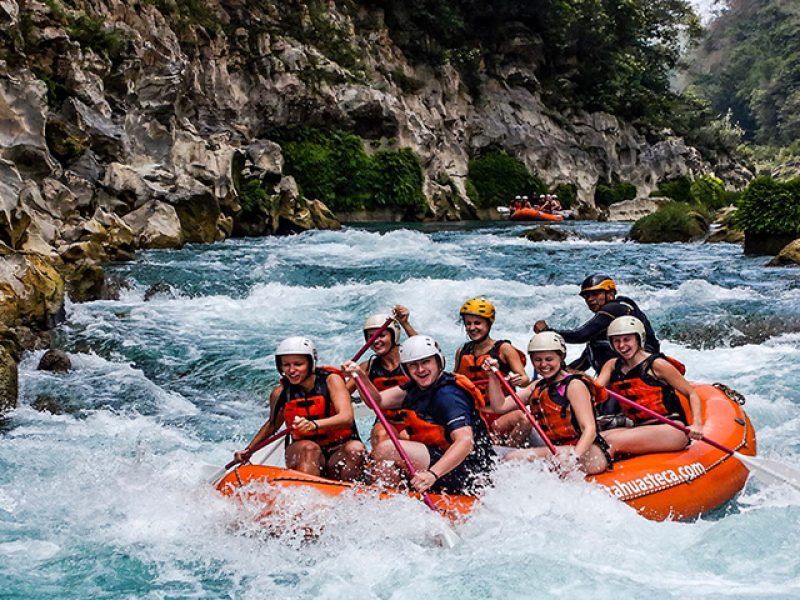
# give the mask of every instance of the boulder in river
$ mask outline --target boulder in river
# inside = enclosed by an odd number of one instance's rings
[[[800,239],[796,239],[782,248],[780,252],[772,259],[767,264],[767,266],[799,265],[800,265]]]
[[[520,235],[533,242],[554,241],[565,241],[570,238],[570,234],[567,231],[553,227],[544,225],[540,225],[524,232]]]
[[[41,370],[60,373],[67,373],[72,367],[71,361],[67,353],[62,350],[56,349],[48,349],[43,355],[38,363],[37,370]]]

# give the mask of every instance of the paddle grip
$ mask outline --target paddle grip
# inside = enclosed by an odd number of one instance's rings
[[[375,413],[379,421],[385,429],[395,448],[401,457],[408,471],[412,477],[416,475],[417,471],[413,463],[401,443],[394,428],[388,421],[367,387],[361,379],[359,374],[353,373],[354,379],[358,389],[367,404]],[[438,509],[426,491],[421,494],[424,503],[433,511],[438,512]]]
[[[533,427],[544,442],[547,448],[555,455],[557,452],[555,447],[531,413],[529,409],[519,397],[516,392],[496,367],[492,367],[492,371],[506,391],[512,398],[525,415]]]

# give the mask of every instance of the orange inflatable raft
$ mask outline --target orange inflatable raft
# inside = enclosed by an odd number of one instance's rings
[[[328,496],[337,496],[345,492],[370,493],[381,499],[388,498],[403,492],[380,489],[370,486],[331,480],[288,469],[264,465],[243,465],[228,473],[217,485],[217,489],[227,496],[242,494],[265,504],[265,515],[269,510],[280,489],[296,487],[311,487]],[[442,514],[454,520],[469,513],[477,498],[473,496],[430,494],[430,498]],[[419,498],[418,494],[412,493],[411,496]]]
[[[744,487],[749,471],[735,458],[702,442],[693,442],[684,451],[670,453],[662,453],[633,457],[615,462],[613,469],[599,475],[587,477],[587,481],[602,485],[614,496],[638,510],[644,517],[654,520],[676,519],[681,520],[690,519],[719,507],[732,498]],[[280,488],[311,487],[328,496],[334,496],[353,490],[371,493],[382,499],[401,492],[377,490],[371,487],[330,480],[282,468],[262,465],[243,465],[231,471],[218,483],[217,488],[225,495],[243,494],[264,503],[266,515]],[[713,385],[695,384],[695,388],[703,401],[704,411],[703,418],[705,435],[731,449],[747,455],[755,455],[756,447],[755,432],[742,407]],[[477,498],[469,496],[452,496],[431,494],[431,498],[442,513],[453,519],[469,514]],[[268,484],[248,487],[258,483]]]
[[[522,208],[513,211],[509,217],[510,220],[521,221],[563,221],[564,219],[563,215],[545,212],[534,208]]]
[[[615,462],[613,469],[587,479],[606,487],[611,494],[635,508],[645,517],[655,520],[673,519],[678,520],[690,519],[721,506],[732,498],[744,487],[748,474],[746,467],[733,457],[702,442],[694,441],[684,451],[637,456]],[[742,454],[754,456],[756,452],[755,431],[748,417],[740,405],[715,386],[703,384],[693,384],[703,402],[704,436]]]

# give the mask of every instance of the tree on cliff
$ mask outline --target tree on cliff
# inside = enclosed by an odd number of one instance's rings
[[[724,11],[711,24],[705,40],[698,50],[691,66],[690,74],[696,89],[710,100],[713,111],[723,115],[730,110],[731,118],[743,128],[747,140],[766,145],[785,146],[800,138],[800,17],[796,0],[728,0]]]

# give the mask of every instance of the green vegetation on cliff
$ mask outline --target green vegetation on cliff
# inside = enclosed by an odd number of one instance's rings
[[[530,174],[523,163],[503,152],[491,152],[470,161],[468,167],[467,191],[474,204],[480,208],[487,208],[506,204],[517,195],[530,195],[543,193],[547,190],[541,180]]]
[[[629,120],[664,124],[681,101],[670,89],[669,78],[680,57],[682,40],[699,35],[699,22],[687,2],[680,0],[592,0],[577,2],[566,0],[543,0],[535,2],[460,0],[391,0],[383,2],[361,0],[362,4],[380,6],[385,10],[385,22],[394,40],[412,60],[434,64],[449,62],[475,76],[482,65],[490,71],[507,55],[523,56],[535,71],[549,105],[607,111]]]
[[[795,0],[727,0],[728,8],[711,26],[693,67],[695,84],[698,90],[710,99],[713,109],[721,115],[730,110],[732,119],[743,128],[747,139],[764,144],[785,146],[800,137],[800,14]]]
[[[416,155],[407,148],[396,151],[382,150],[371,156],[366,153],[361,139],[355,135],[344,131],[307,128],[299,128],[284,133],[280,136],[285,161],[284,172],[294,177],[306,198],[322,200],[333,211],[353,211],[365,209],[389,208],[400,209],[411,214],[424,211],[425,197],[422,191],[423,175]]]

